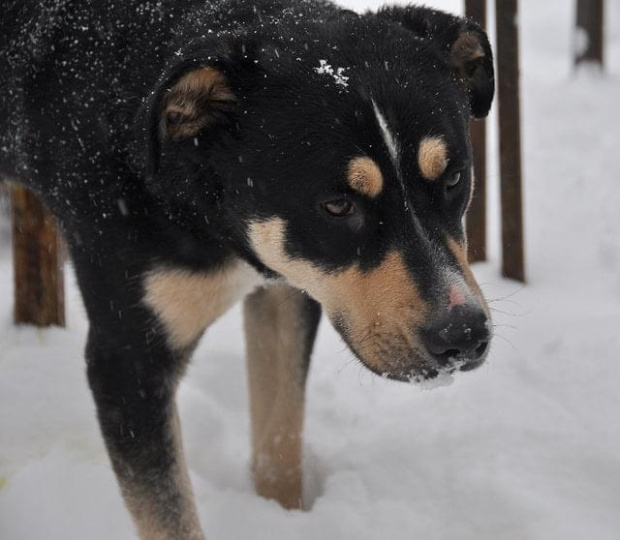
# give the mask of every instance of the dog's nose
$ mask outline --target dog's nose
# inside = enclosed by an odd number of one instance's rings
[[[488,319],[486,315],[481,309],[463,306],[456,306],[450,312],[439,317],[423,330],[422,334],[423,340],[430,355],[438,362],[439,366],[456,365],[462,370],[473,369],[480,363],[488,348],[490,336]]]

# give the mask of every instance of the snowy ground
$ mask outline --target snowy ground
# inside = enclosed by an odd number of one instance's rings
[[[497,337],[487,366],[459,377],[453,385],[430,392],[377,378],[360,368],[327,323],[322,326],[310,379],[306,455],[310,512],[289,512],[252,494],[248,473],[249,448],[246,379],[238,308],[214,326],[197,353],[179,399],[189,464],[203,524],[211,540],[378,539],[465,540],[617,540],[620,536],[620,229],[618,172],[620,168],[620,4],[608,1],[608,75],[574,77],[570,69],[572,1],[522,1],[523,45],[524,140],[529,284],[525,287],[498,278],[497,258],[475,270],[494,308]],[[123,506],[96,427],[93,404],[86,385],[82,355],[87,323],[71,277],[68,286],[69,329],[40,331],[10,326],[11,277],[8,251],[0,244],[0,540],[133,539],[133,528]],[[458,0],[441,2],[458,10]],[[348,0],[347,5],[362,6],[360,0]]]

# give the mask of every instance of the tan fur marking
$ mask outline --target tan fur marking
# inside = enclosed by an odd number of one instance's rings
[[[376,162],[370,158],[366,157],[358,157],[351,161],[348,168],[348,183],[353,189],[366,196],[373,198],[379,195],[383,189],[384,182],[382,174]]]
[[[418,163],[420,171],[423,177],[428,180],[434,180],[443,174],[447,167],[448,163],[447,147],[442,137],[425,137],[420,143],[418,153]]]
[[[256,272],[245,263],[236,260],[219,270],[208,274],[193,273],[180,269],[161,269],[153,272],[145,279],[145,302],[165,325],[171,345],[177,348],[184,348],[193,344],[200,336],[206,328],[243,296],[248,293],[262,281]]]
[[[466,79],[470,77],[467,71],[467,65],[477,59],[485,57],[485,53],[478,36],[470,32],[462,32],[451,47],[451,63],[461,78]]]
[[[279,218],[268,221],[253,223],[250,227],[250,238],[255,250],[266,265],[281,273],[295,286],[305,290],[313,297],[320,302],[330,315],[346,314],[346,326],[352,345],[368,365],[380,371],[391,371],[404,365],[410,361],[412,350],[419,348],[413,329],[423,321],[430,308],[422,299],[399,252],[391,251],[379,267],[369,272],[362,272],[355,266],[336,274],[327,273],[307,261],[289,258],[284,249],[285,222]]]
[[[302,293],[286,285],[280,284],[259,290],[247,298],[244,306],[252,427],[253,456],[252,467],[255,486],[258,493],[267,498],[275,499],[285,508],[300,508],[302,504],[302,435],[304,411],[304,374],[303,370],[307,327],[300,315],[306,303]]]
[[[232,105],[236,99],[230,88],[224,75],[216,69],[209,67],[202,67],[188,72],[170,88],[163,101],[162,130],[163,135],[176,139],[183,138],[197,135],[201,129],[217,121],[219,111]]]

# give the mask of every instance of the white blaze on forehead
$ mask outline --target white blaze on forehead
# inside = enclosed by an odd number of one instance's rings
[[[386,120],[373,98],[372,102],[373,108],[381,133],[390,156],[400,185],[403,197],[403,202],[406,212],[410,214],[414,221],[417,219],[413,211],[408,202],[407,189],[406,189],[404,180],[400,170],[399,159],[399,146],[397,141],[390,130]]]
[[[373,109],[382,134],[382,136],[386,145],[391,158],[394,164],[397,165],[398,161],[398,144],[390,129],[384,116],[377,106],[376,102],[372,100]]]

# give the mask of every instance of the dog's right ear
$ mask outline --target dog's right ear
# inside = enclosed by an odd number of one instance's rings
[[[232,125],[237,107],[255,78],[258,69],[251,56],[250,47],[236,43],[219,44],[216,55],[199,51],[187,55],[168,69],[147,103],[142,116],[142,127],[146,140],[146,171],[149,179],[157,175],[164,152],[182,148],[188,148],[199,138],[205,139],[203,147]]]
[[[236,97],[229,85],[226,75],[215,67],[206,65],[189,69],[163,93],[159,108],[159,135],[161,139],[181,140],[198,135],[205,128],[225,122],[236,103]]]

